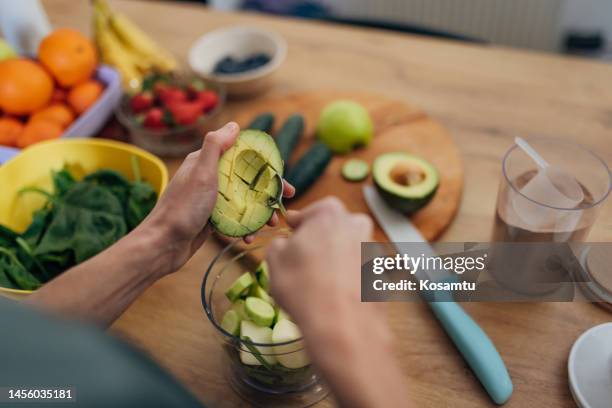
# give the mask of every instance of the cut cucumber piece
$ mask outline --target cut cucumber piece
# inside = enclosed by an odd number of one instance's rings
[[[275,303],[273,299],[260,285],[256,284],[252,285],[248,295],[253,296],[259,298],[272,305],[276,304]]]
[[[259,284],[264,290],[269,291],[269,276],[268,267],[266,261],[262,261],[260,265],[258,267],[255,272],[255,276]]]
[[[237,312],[241,320],[250,320],[247,314],[246,313],[245,307],[245,303],[244,299],[239,299],[234,302],[231,309]]]
[[[275,143],[271,136],[264,132],[255,130],[246,130],[241,132],[234,145],[224,153],[220,160],[218,170],[218,192],[217,201],[210,219],[211,224],[221,233],[228,236],[240,237],[254,233],[266,224],[272,216],[274,211],[274,203],[280,192],[282,187],[276,175],[283,176],[283,163]]]
[[[245,309],[248,317],[256,324],[260,326],[265,327],[271,326],[274,320],[275,314],[274,308],[267,302],[257,297],[249,296],[245,302]]]
[[[343,167],[341,172],[343,177],[348,181],[356,182],[366,179],[369,173],[369,164],[363,160],[357,159],[350,159],[344,163]]]
[[[288,163],[294,150],[296,147],[302,135],[304,127],[304,118],[298,114],[292,114],[284,123],[276,136],[275,140],[279,150],[282,159],[284,163]]]
[[[264,132],[269,133],[273,127],[274,121],[274,115],[271,113],[262,113],[253,119],[253,121],[249,124],[248,129],[264,131]]]
[[[274,322],[275,324],[282,320],[292,320],[290,316],[283,310],[279,307],[278,306],[274,309],[276,313]]]
[[[238,335],[240,331],[240,327],[241,319],[238,313],[234,310],[230,309],[224,315],[222,319],[221,326],[225,331],[233,335]]]
[[[295,369],[304,367],[310,364],[309,358],[304,349],[303,341],[300,341],[286,345],[274,346],[274,350],[277,359],[280,364],[287,368]],[[302,336],[299,327],[289,320],[283,319],[274,326],[272,333],[272,342],[277,344],[300,339]]]
[[[249,338],[251,342],[263,344],[268,344],[272,345],[272,329],[268,327],[261,327],[251,322],[242,320],[240,328],[241,339]],[[261,365],[261,364],[251,351],[248,350],[244,344],[241,344],[240,349],[240,358],[242,363],[248,365]],[[276,364],[277,360],[274,354],[274,346],[253,346],[261,355],[265,361],[271,364]]]
[[[435,167],[421,157],[401,152],[393,152],[380,155],[375,160],[372,167],[372,171],[374,183],[379,193],[389,206],[409,215],[414,213],[429,203],[434,196],[439,186],[440,180],[439,175]]]
[[[253,277],[249,272],[245,272],[238,278],[234,281],[230,287],[225,293],[226,297],[232,302],[236,301],[241,296],[247,294],[251,286],[255,283],[255,279]]]
[[[331,150],[324,144],[320,142],[316,142],[312,146],[287,173],[286,180],[296,188],[295,198],[306,192],[311,185],[322,175],[333,157]]]

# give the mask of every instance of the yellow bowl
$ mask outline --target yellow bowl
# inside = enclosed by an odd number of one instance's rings
[[[61,169],[64,165],[68,166],[73,174],[80,177],[102,168],[112,169],[120,172],[128,178],[132,178],[131,157],[138,157],[142,178],[148,181],[160,195],[168,183],[168,174],[164,163],[157,157],[137,147],[116,141],[100,139],[76,139],[62,139],[40,143],[26,149],[0,167],[0,223],[19,232],[24,231],[32,220],[32,213],[43,205],[45,200],[37,194],[18,195],[18,191],[24,187],[35,186],[48,190],[52,190],[51,171]],[[11,289],[0,287],[0,295],[18,298],[28,295],[33,291]]]

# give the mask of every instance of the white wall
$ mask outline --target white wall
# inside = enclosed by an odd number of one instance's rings
[[[375,0],[319,0],[334,10],[341,16],[346,17],[366,18],[419,25],[424,27],[446,31],[488,41],[493,43],[551,51],[557,51],[559,44],[559,25],[562,2],[566,0]],[[568,0],[580,2],[583,0]]]

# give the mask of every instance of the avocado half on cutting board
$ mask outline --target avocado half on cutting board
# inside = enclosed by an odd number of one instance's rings
[[[279,204],[280,195],[282,191],[282,178],[284,166],[279,151],[273,138],[265,132],[256,130],[243,130],[239,135],[234,145],[223,154],[219,162],[218,179],[218,195],[216,204],[211,216],[210,221],[217,231],[225,235],[233,237],[241,237],[254,233],[262,227],[269,221]]]
[[[425,160],[417,156],[401,152],[394,152],[380,155],[375,160],[372,167],[373,180],[378,192],[389,206],[409,215],[414,213],[429,203],[434,196],[439,186],[439,175],[435,167]]]

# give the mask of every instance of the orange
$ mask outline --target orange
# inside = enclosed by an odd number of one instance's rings
[[[60,103],[55,103],[38,111],[31,115],[30,121],[41,120],[45,120],[57,123],[59,125],[64,129],[70,125],[74,121],[75,116],[71,109],[67,105]]]
[[[46,72],[42,66],[31,60],[23,58],[14,58],[0,62],[0,108],[9,114],[22,115],[28,114],[47,105],[51,97],[53,90],[53,81],[50,75]]]
[[[51,99],[52,104],[53,103],[58,102],[63,103],[66,101],[67,93],[67,91],[62,88],[58,88],[56,87],[53,91]]]
[[[22,132],[23,128],[23,124],[19,121],[15,119],[8,117],[0,118],[0,145],[11,146],[15,146],[19,136]]]
[[[97,56],[94,44],[85,36],[76,30],[65,28],[56,30],[46,37],[41,41],[38,51],[38,58],[44,66],[48,69],[59,84],[65,87],[69,87],[85,81],[91,77],[97,65]]]
[[[41,141],[59,138],[63,132],[61,126],[53,122],[45,120],[38,120],[34,121],[29,121],[25,126],[17,139],[17,147],[24,148],[33,144]]]
[[[90,106],[94,104],[103,91],[103,85],[99,82],[95,80],[90,80],[72,88],[69,92],[67,98],[68,103],[77,114],[81,114],[87,110]]]

